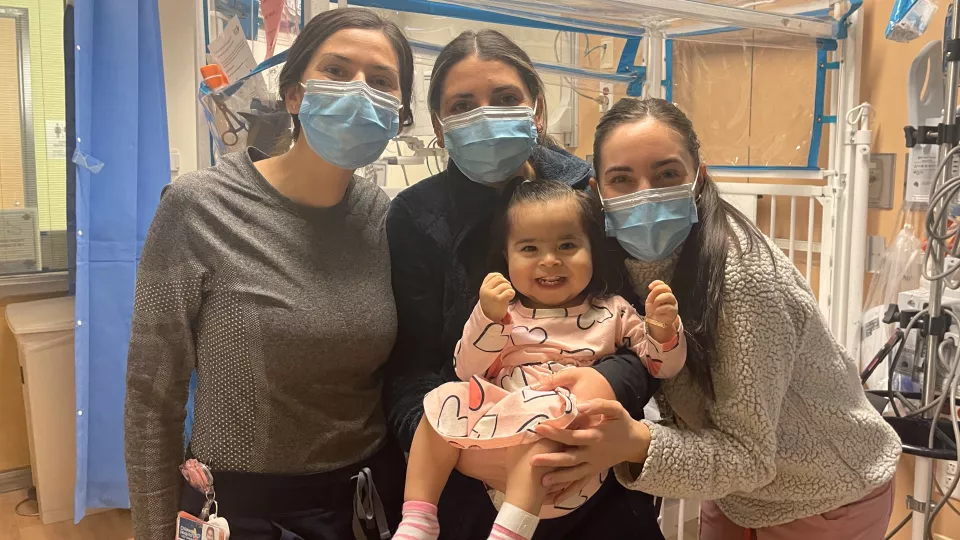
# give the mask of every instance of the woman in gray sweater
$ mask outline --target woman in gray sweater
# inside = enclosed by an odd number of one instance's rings
[[[641,293],[654,278],[668,281],[676,292],[691,343],[686,367],[677,377],[663,382],[663,409],[672,420],[661,424],[633,420],[616,401],[598,401],[583,404],[581,412],[604,414],[604,422],[590,430],[562,431],[541,426],[538,433],[571,446],[567,451],[534,457],[534,465],[566,467],[547,476],[546,484],[560,483],[616,464],[617,477],[625,487],[664,497],[702,500],[701,540],[742,540],[746,529],[755,529],[757,540],[798,538],[881,540],[894,502],[892,480],[900,452],[899,438],[867,401],[859,381],[856,365],[830,334],[809,286],[781,250],[729,204],[722,200],[699,155],[700,144],[687,117],[667,101],[623,99],[602,118],[597,129],[594,150],[599,192],[604,202],[608,234],[615,235],[624,249],[632,286]],[[552,384],[565,385],[561,373]]]
[[[220,517],[228,519],[233,540],[340,539],[353,537],[355,475],[372,469],[391,526],[399,522],[404,476],[403,454],[388,442],[381,402],[382,368],[394,343],[397,324],[384,222],[389,200],[377,186],[354,175],[355,169],[377,160],[389,141],[412,120],[410,105],[413,65],[411,49],[398,27],[369,10],[352,8],[327,11],[308,23],[290,49],[279,83],[286,109],[294,116],[294,145],[287,153],[271,159],[255,149],[223,156],[214,167],[186,175],[166,189],[144,245],[138,276],[128,366],[125,417],[126,460],[136,540],[171,540],[179,509],[198,516],[205,497],[181,479],[185,409],[191,372],[197,373],[195,424],[186,454],[212,469]]]

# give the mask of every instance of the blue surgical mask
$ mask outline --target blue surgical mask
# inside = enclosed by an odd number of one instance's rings
[[[695,197],[698,176],[692,184],[686,184],[672,187],[642,190],[628,195],[603,200],[606,232],[608,236],[615,237],[627,253],[639,260],[649,262],[662,260],[672,254],[687,238],[694,223],[698,221]]]
[[[513,173],[518,170],[530,156],[537,143],[537,132],[534,122],[535,111],[526,106],[504,107],[483,106],[464,113],[448,117],[441,122],[444,136],[444,145],[457,167],[471,180],[480,184],[493,185],[503,182]]]
[[[298,116],[303,133],[311,149],[329,163],[344,169],[355,169],[369,165],[378,159],[391,139],[398,135],[400,101],[396,97],[372,88],[362,81],[347,82],[326,80],[310,80],[304,85],[305,91]]]

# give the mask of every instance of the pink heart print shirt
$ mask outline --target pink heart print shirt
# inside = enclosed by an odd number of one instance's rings
[[[462,449],[492,449],[532,443],[540,438],[533,429],[542,422],[560,428],[566,428],[577,415],[576,397],[564,388],[548,391],[534,391],[530,387],[551,373],[577,366],[589,366],[622,347],[633,351],[653,376],[660,378],[674,377],[684,365],[687,347],[682,325],[678,323],[676,336],[669,343],[659,343],[649,336],[643,317],[622,297],[615,296],[604,299],[595,299],[573,308],[529,309],[516,302],[511,304],[504,319],[498,322],[488,319],[477,304],[467,324],[454,356],[455,370],[462,382],[447,383],[427,394],[424,400],[424,414],[429,423],[449,444]],[[605,471],[569,499],[541,509],[541,518],[557,517],[576,509],[599,489],[606,475]],[[491,460],[497,460],[499,455],[491,454]],[[580,396],[587,400],[595,396]]]
[[[503,321],[490,321],[477,304],[467,324],[454,356],[455,370],[462,383],[446,383],[425,397],[425,413],[435,430],[453,445],[462,448],[497,448],[529,443],[539,438],[532,429],[544,421],[559,428],[566,427],[576,416],[576,398],[563,388],[553,391],[534,391],[528,388],[550,373],[576,366],[589,366],[622,347],[633,351],[653,376],[667,379],[677,374],[685,363],[686,343],[681,324],[675,338],[669,343],[660,344],[649,337],[643,317],[622,297],[613,296],[605,299],[595,299],[573,308],[545,309],[529,309],[516,302],[511,304]]]

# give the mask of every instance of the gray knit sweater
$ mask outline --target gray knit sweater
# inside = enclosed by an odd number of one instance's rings
[[[854,502],[892,479],[900,452],[899,438],[864,397],[855,363],[831,335],[808,284],[780,249],[768,240],[776,260],[776,267],[761,244],[739,260],[732,244],[725,271],[725,292],[719,325],[718,361],[712,370],[716,399],[708,403],[687,371],[663,383],[663,393],[677,423],[650,426],[652,441],[642,472],[637,466],[621,465],[616,468],[617,477],[626,487],[665,497],[716,501],[726,516],[741,526],[753,528],[775,525],[818,514]],[[660,263],[650,264],[627,260],[634,288],[643,293],[651,279],[668,279],[676,265],[676,257]]]
[[[387,359],[396,335],[396,317],[384,223],[389,200],[379,187],[359,178],[352,179],[340,204],[323,209],[299,205],[283,197],[256,171],[251,156],[264,157],[255,150],[223,156],[215,167],[188,174],[167,188],[144,245],[138,276],[128,363],[125,426],[127,471],[137,540],[168,540],[174,537],[174,522],[179,505],[185,410],[190,374],[196,369],[198,377],[191,451],[215,470],[292,474],[340,469],[367,457],[378,449],[386,433],[380,398],[382,385],[377,370]]]

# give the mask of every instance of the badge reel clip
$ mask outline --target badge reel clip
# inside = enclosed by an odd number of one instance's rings
[[[213,474],[207,466],[194,459],[190,459],[180,466],[180,471],[188,483],[195,489],[205,495],[205,501],[199,519],[186,512],[179,512],[177,522],[177,540],[229,540],[230,532],[227,520],[217,515],[218,508],[215,495]]]

